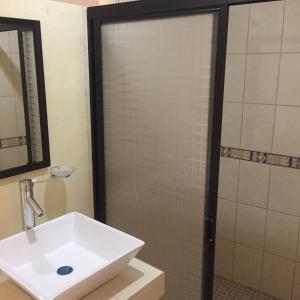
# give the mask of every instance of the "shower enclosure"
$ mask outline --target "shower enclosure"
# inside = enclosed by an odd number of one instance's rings
[[[93,148],[95,217],[144,240],[146,245],[138,257],[166,272],[166,292],[165,299],[176,300],[212,299],[214,268],[214,257],[222,116],[229,5],[253,3],[262,1],[246,1],[193,0],[189,1],[143,1],[88,8],[91,93],[92,140]]]

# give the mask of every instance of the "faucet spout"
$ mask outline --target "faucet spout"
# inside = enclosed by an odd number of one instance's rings
[[[28,205],[30,206],[34,213],[37,217],[42,217],[44,215],[44,211],[43,210],[39,205],[34,198],[30,197],[28,197],[27,200]]]
[[[44,211],[36,201],[33,196],[33,188],[34,184],[40,182],[44,182],[31,179],[26,179],[19,182],[21,195],[22,204],[23,216],[23,226],[24,230],[32,229],[35,225],[35,216],[40,217],[44,215]]]

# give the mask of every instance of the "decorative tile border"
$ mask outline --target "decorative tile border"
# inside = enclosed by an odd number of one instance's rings
[[[287,156],[268,153],[255,151],[246,150],[227,147],[222,146],[221,149],[221,157],[225,157],[230,158],[243,160],[255,162],[260,163],[273,165],[292,168],[299,169],[300,169],[300,158],[296,157]]]
[[[26,136],[20,136],[18,137],[14,137],[10,138],[0,139],[0,149],[13,147],[17,147],[25,145],[27,145],[27,141]]]

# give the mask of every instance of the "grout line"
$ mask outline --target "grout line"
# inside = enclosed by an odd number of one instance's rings
[[[251,54],[256,55],[273,54],[300,54],[300,51],[276,51],[272,52],[239,52],[233,53],[227,52],[227,55],[233,55],[231,56],[238,55],[246,55],[248,54],[253,55]]]
[[[284,104],[268,103],[251,102],[247,101],[243,102],[238,100],[237,101],[233,100],[227,100],[223,102],[226,103],[241,104],[243,103],[251,105],[256,105],[267,106],[271,106],[284,107],[299,108],[300,106],[300,105],[292,104]]]
[[[271,208],[261,206],[255,205],[257,204],[252,204],[239,201],[231,200],[233,199],[228,199],[223,197],[219,197],[219,199],[228,201],[239,204],[252,207],[258,208],[266,210],[270,210],[268,211],[277,213],[282,214],[293,217],[296,217],[300,219],[300,216],[298,215],[294,215],[290,213],[285,212]],[[300,242],[300,239],[299,240]]]
[[[252,246],[246,245],[240,242],[227,239],[222,237],[218,237],[219,240],[222,240],[228,242],[233,243],[240,246],[248,248],[252,250],[258,251],[263,253],[265,256],[265,254],[275,256],[279,258],[287,260],[294,263],[299,263],[296,259],[288,258],[284,256],[280,255],[267,251],[266,251],[262,249],[256,248]]]

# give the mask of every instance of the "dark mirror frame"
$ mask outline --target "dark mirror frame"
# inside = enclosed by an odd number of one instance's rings
[[[0,179],[9,177],[51,166],[50,165],[50,156],[49,141],[48,126],[47,115],[46,98],[44,74],[43,59],[42,47],[41,32],[40,21],[23,19],[0,17],[0,26],[7,26],[7,30],[18,30],[19,42],[20,51],[22,48],[22,42],[20,41],[21,31],[32,31],[33,33],[36,67],[36,72],[37,84],[39,107],[40,122],[43,160],[39,162],[29,163],[26,165],[0,171]],[[20,57],[22,81],[23,97],[26,102],[26,82],[24,74],[25,70],[22,61],[24,62],[24,57],[21,50],[20,53]],[[26,135],[30,134],[28,130],[26,130]],[[25,117],[25,123],[27,118]]]

